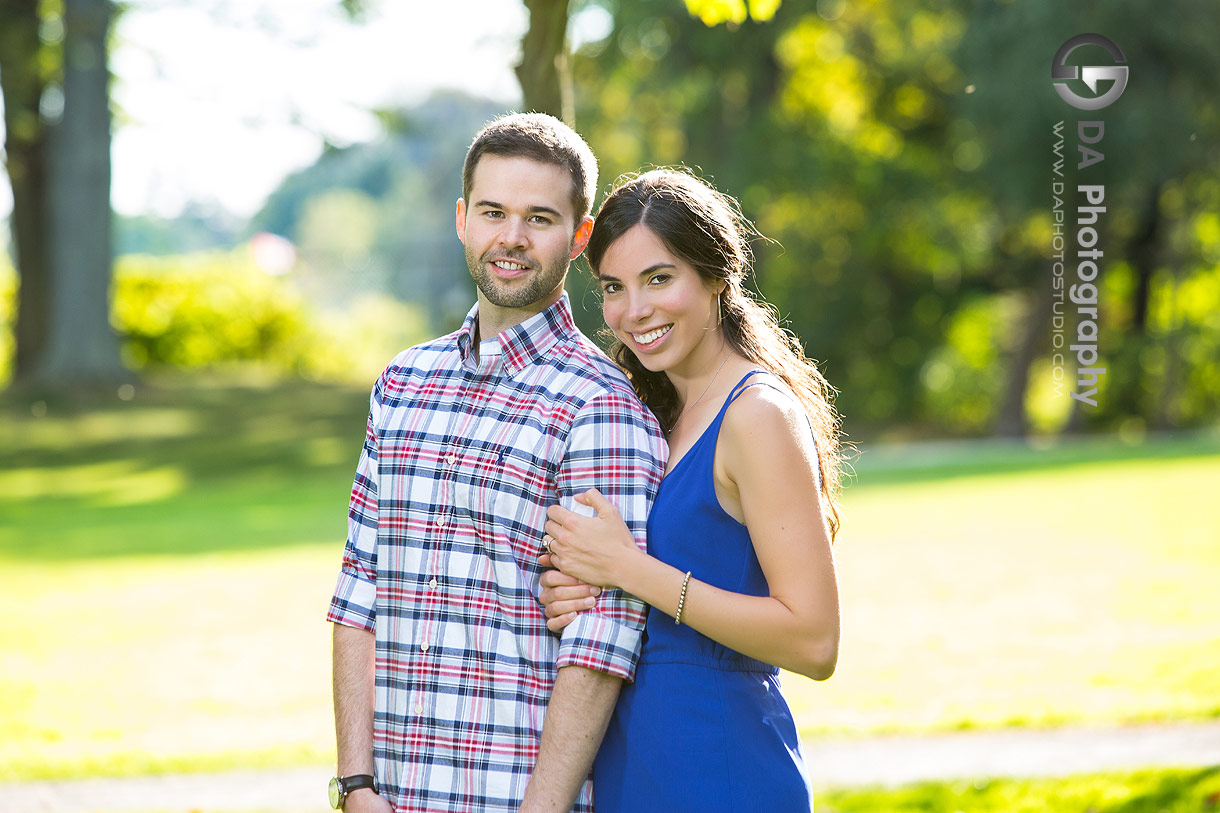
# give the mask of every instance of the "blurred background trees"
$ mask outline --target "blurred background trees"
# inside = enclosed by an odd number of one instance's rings
[[[15,259],[23,280],[17,311],[14,367],[18,378],[46,385],[64,381],[117,381],[127,376],[119,360],[118,343],[109,326],[108,298],[111,255],[109,70],[106,62],[113,7],[109,0],[66,0],[53,4],[20,0],[0,5],[0,74],[5,101],[6,165],[14,194],[13,240]]]
[[[741,3],[687,3],[738,9],[728,24],[708,26],[675,3],[617,3],[611,36],[577,54],[578,118],[610,174],[649,163],[694,165],[734,195],[775,245],[762,248],[758,287],[779,308],[838,387],[848,426],[867,437],[898,425],[917,434],[1019,434],[1077,428],[1186,426],[1215,420],[1220,393],[1214,386],[1220,352],[1214,205],[1220,128],[1211,82],[1220,54],[1182,29],[1182,19],[1207,20],[1205,31],[1220,25],[1220,7],[1179,2],[1182,18],[1152,20],[1122,4],[995,3],[821,0],[815,4],[786,2],[759,15]],[[1104,234],[1102,351],[1110,368],[1099,409],[1071,413],[1073,401],[1054,392],[1050,361],[1051,130],[1055,121],[1079,119],[1046,85],[1050,56],[1068,36],[1100,30],[1124,46],[1136,79],[1105,117],[1109,213]]]
[[[652,165],[687,164],[737,198],[770,241],[758,244],[757,289],[777,307],[841,392],[838,403],[853,437],[1001,435],[1106,429],[1129,432],[1215,423],[1220,405],[1220,117],[1213,87],[1220,53],[1205,40],[1220,27],[1220,7],[1200,0],[1174,0],[1152,19],[1126,4],[1026,2],[791,0],[528,0],[530,22],[517,68],[526,109],[544,109],[572,120],[599,154],[603,191],[618,174]],[[163,261],[141,260],[144,274],[182,275],[182,263],[168,255],[213,249],[212,260],[266,275],[303,309],[297,329],[304,334],[331,325],[338,346],[356,313],[365,324],[371,308],[404,306],[398,339],[453,329],[474,295],[451,227],[462,156],[474,130],[504,105],[447,92],[408,108],[379,111],[384,135],[379,141],[326,150],[314,165],[290,176],[247,223],[189,211],[172,223],[122,218],[116,225],[118,252],[163,255]],[[1066,38],[1090,29],[1104,33],[1125,49],[1133,77],[1123,97],[1105,113],[1107,210],[1101,283],[1103,379],[1098,408],[1075,410],[1065,388],[1056,393],[1051,351],[1052,126],[1080,118],[1052,91],[1050,57]],[[5,2],[0,72],[6,101],[7,163],[16,202],[12,223],[20,286],[0,280],[0,296],[17,296],[16,338],[14,370],[19,380],[36,354],[38,338],[24,334],[49,301],[38,268],[48,262],[46,243],[26,235],[52,235],[57,211],[30,193],[28,179],[47,171],[46,87],[58,74],[42,20],[37,48],[30,52],[29,14]],[[116,301],[111,310],[128,365],[214,363],[216,354],[158,355],[131,308]],[[289,241],[288,263],[253,261],[232,247],[268,232]],[[569,283],[582,327],[592,336],[601,327],[596,295],[585,275],[573,274]],[[569,53],[566,23],[577,15],[595,18],[604,34]],[[299,359],[286,368],[309,372]]]

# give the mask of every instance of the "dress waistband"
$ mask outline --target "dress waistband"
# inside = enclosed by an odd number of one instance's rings
[[[677,656],[668,657],[662,654],[656,654],[640,660],[639,668],[657,665],[684,665],[730,672],[759,673],[777,675],[780,670],[776,667],[767,663],[743,656],[738,658],[696,658]]]

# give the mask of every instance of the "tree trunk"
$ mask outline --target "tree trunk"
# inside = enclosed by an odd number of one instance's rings
[[[523,108],[527,111],[548,113],[562,119],[570,125],[574,125],[574,113],[572,81],[566,34],[569,0],[523,0],[530,13],[530,26],[522,41],[522,57],[516,71],[523,93]]]
[[[14,261],[20,280],[15,331],[16,355],[14,362],[14,378],[18,380],[29,373],[35,360],[45,348],[50,308],[50,299],[47,216],[46,130],[40,118],[39,107],[45,85],[40,68],[41,43],[39,32],[38,0],[6,0],[0,4],[0,90],[4,98],[6,168],[13,194],[13,211],[10,220]]]
[[[1161,221],[1159,200],[1164,186],[1158,183],[1151,188],[1146,196],[1144,208],[1141,214],[1140,226],[1128,246],[1127,253],[1137,277],[1137,283],[1134,295],[1133,309],[1132,332],[1137,335],[1144,336],[1146,332],[1151,283],[1157,262]]]
[[[1167,293],[1169,300],[1168,317],[1160,343],[1164,358],[1164,371],[1151,423],[1156,430],[1168,430],[1176,426],[1178,415],[1178,400],[1182,363],[1180,356],[1181,350],[1180,333],[1183,320],[1179,303],[1180,290],[1177,265],[1171,262],[1165,272]]]
[[[51,285],[51,319],[46,348],[35,366],[33,377],[37,384],[61,389],[86,384],[102,384],[130,378],[120,363],[117,338],[109,322],[109,298],[112,269],[110,189],[110,137],[109,80],[106,51],[108,30],[113,9],[110,0],[66,0],[64,8],[64,110],[62,120],[51,129],[48,174],[50,183]]]
[[[1146,374],[1140,361],[1141,350],[1148,341],[1148,314],[1152,283],[1158,265],[1161,248],[1162,222],[1159,202],[1163,185],[1157,182],[1146,193],[1138,224],[1125,252],[1136,278],[1135,289],[1132,296],[1132,319],[1128,334],[1123,343],[1130,348],[1124,365],[1114,365],[1118,374],[1112,384],[1113,400],[1120,414],[1141,416],[1150,423],[1155,422],[1158,406],[1145,385]]]
[[[1050,279],[1038,278],[1033,291],[1028,291],[1027,300],[1030,305],[1023,329],[1009,360],[1004,394],[993,428],[993,434],[1006,437],[1024,437],[1029,430],[1025,404],[1029,383],[1029,372],[1048,333],[1054,306],[1054,294]]]

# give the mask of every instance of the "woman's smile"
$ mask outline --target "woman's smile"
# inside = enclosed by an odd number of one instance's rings
[[[659,328],[642,333],[636,332],[630,333],[639,349],[645,352],[649,352],[658,348],[663,338],[669,333],[674,324],[670,323]]]

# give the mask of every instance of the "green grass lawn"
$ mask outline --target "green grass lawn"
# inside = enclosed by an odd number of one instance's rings
[[[1220,809],[1220,768],[1197,770],[1156,770],[1086,775],[1062,778],[921,783],[896,789],[870,789],[832,790],[817,794],[817,813],[1034,813],[1203,813]]]
[[[316,384],[239,384],[229,380],[140,387],[133,398],[35,405],[0,397],[0,611],[10,620],[0,632],[0,780],[327,762],[333,754],[329,692],[329,628],[323,617],[341,554],[346,501],[363,427],[368,393]],[[1213,717],[1219,715],[1220,619],[1210,598],[1220,578],[1220,527],[1212,503],[1220,475],[1220,438],[1199,435],[1128,445],[1108,439],[1044,449],[1008,444],[963,444],[869,451],[845,497],[846,521],[837,546],[845,629],[839,673],[825,684],[785,675],[786,690],[806,734]],[[831,810],[923,810],[931,807],[847,807],[847,797],[826,797]]]
[[[885,450],[861,459],[859,479],[845,492],[845,522],[836,546],[842,596],[843,635],[838,673],[823,685],[790,675],[784,684],[803,732],[861,732],[1215,717],[1220,715],[1220,614],[1212,597],[1220,580],[1220,516],[1214,508],[1220,477],[1220,443],[1213,434],[1127,446],[1116,441],[1090,442],[1041,451],[1000,443]]]
[[[326,762],[334,755],[329,693],[329,625],[323,621],[345,533],[345,505],[363,429],[368,393],[307,384],[251,386],[142,388],[131,402],[109,400],[88,411],[51,403],[45,418],[34,418],[25,404],[0,405],[0,612],[16,621],[0,629],[0,778],[54,777]]]

